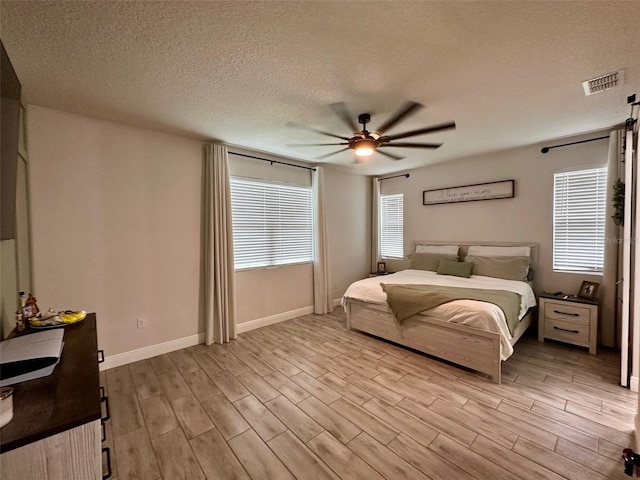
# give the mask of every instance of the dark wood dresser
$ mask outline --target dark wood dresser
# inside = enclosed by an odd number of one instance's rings
[[[64,345],[60,361],[51,375],[13,385],[13,419],[0,430],[0,477],[14,480],[67,479],[102,479],[101,428],[101,400],[99,380],[96,316],[91,312],[82,322],[64,327]],[[29,334],[28,330],[20,334]]]

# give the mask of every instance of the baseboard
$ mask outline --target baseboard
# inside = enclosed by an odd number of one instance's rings
[[[341,306],[342,296],[341,298],[335,299],[333,301],[333,306],[336,307]]]
[[[199,344],[204,343],[205,337],[204,333],[194,335],[174,340],[126,352],[105,357],[105,361],[99,364],[100,370],[106,370],[138,361],[146,359]]]
[[[236,325],[236,332],[241,333],[288,320],[301,316],[311,314],[313,313],[314,307],[312,306],[305,307],[262,318],[241,323]]]
[[[637,393],[639,389],[639,377],[637,376],[631,376],[630,379],[630,383],[629,387],[632,392],[636,392]]]
[[[100,370],[106,370],[131,363],[192,346],[204,343],[205,339],[205,333],[200,334],[171,341],[105,357],[105,361],[100,364]],[[236,332],[241,333],[265,326],[271,325],[277,323],[313,313],[314,306],[305,307],[250,321],[238,324],[236,327]],[[333,300],[334,306],[340,305],[340,299]]]

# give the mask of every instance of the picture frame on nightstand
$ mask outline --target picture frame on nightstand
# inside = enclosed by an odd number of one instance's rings
[[[599,287],[599,283],[592,282],[588,281],[583,281],[579,291],[576,297],[583,298],[593,300],[596,294]]]
[[[384,262],[377,262],[377,273],[382,274],[386,273],[386,263]]]

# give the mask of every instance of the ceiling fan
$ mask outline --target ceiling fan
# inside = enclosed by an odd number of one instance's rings
[[[358,115],[358,123],[362,125],[361,130],[353,120],[344,103],[336,103],[331,105],[333,110],[354,133],[351,137],[337,135],[299,124],[289,123],[290,126],[314,132],[323,135],[343,140],[343,142],[335,143],[305,144],[289,144],[289,146],[298,147],[344,145],[341,149],[315,158],[321,160],[350,149],[355,151],[356,157],[356,163],[362,163],[367,157],[372,155],[375,151],[394,160],[401,160],[403,157],[379,149],[390,147],[407,148],[421,148],[434,149],[440,147],[441,143],[424,143],[396,142],[401,139],[455,128],[455,122],[450,122],[433,126],[392,135],[384,135],[388,130],[423,106],[416,102],[409,101],[380,127],[372,131],[368,131],[366,127],[372,118],[368,112]]]

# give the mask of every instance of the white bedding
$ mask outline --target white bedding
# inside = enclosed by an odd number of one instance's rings
[[[535,295],[529,284],[523,282],[473,275],[469,278],[465,278],[445,275],[439,275],[434,272],[408,269],[397,273],[360,280],[349,286],[342,299],[342,305],[345,306],[347,298],[388,306],[386,300],[386,296],[379,283],[396,284],[425,284],[458,287],[499,290],[505,290],[519,294],[521,298],[520,314],[518,318],[523,319],[528,309],[536,305]],[[503,311],[496,305],[490,303],[472,300],[457,300],[439,306],[428,311],[428,316],[450,322],[472,326],[480,329],[499,333],[501,338],[501,359],[505,360],[510,357],[513,352],[511,341],[512,337],[508,329]]]

